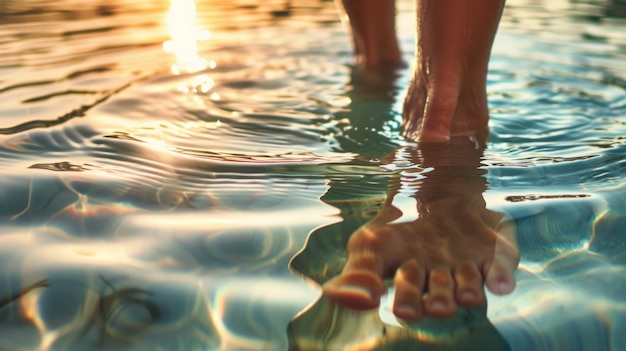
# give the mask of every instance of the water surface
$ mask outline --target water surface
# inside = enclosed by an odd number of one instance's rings
[[[412,146],[399,136],[402,96],[410,71],[373,83],[353,72],[349,40],[331,1],[268,1],[198,2],[195,20],[186,0],[172,11],[167,1],[39,1],[0,3],[0,259],[0,350],[285,350],[302,339],[317,348],[316,339],[289,321],[318,299],[319,288],[313,281],[339,270],[345,257],[343,245],[351,232],[371,218],[385,197],[389,180],[396,174],[419,165],[384,158],[396,148]],[[488,205],[516,219],[522,259],[516,292],[506,297],[489,296],[487,341],[516,350],[619,350],[626,342],[622,331],[626,320],[626,189],[623,184],[626,125],[626,24],[620,4],[510,1],[495,45],[488,86],[492,115],[490,141],[481,161],[486,172]],[[390,316],[388,300],[377,313],[360,315],[341,312],[335,315],[321,302],[300,319],[333,331],[322,336],[330,349],[381,349],[398,340],[445,344],[459,324],[401,326]],[[401,2],[399,25],[405,55],[409,62],[413,47],[411,2]],[[172,16],[189,51],[179,57],[163,49],[176,48],[176,35],[167,25]],[[299,251],[308,259],[288,264]]]

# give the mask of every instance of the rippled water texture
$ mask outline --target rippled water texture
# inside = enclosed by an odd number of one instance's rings
[[[489,296],[488,310],[463,311],[451,321],[404,325],[391,318],[387,300],[378,312],[360,313],[337,309],[319,297],[318,285],[340,270],[345,259],[344,246],[350,233],[374,215],[386,195],[390,177],[421,165],[397,158],[392,163],[384,156],[406,144],[399,136],[400,106],[410,70],[373,83],[352,72],[350,42],[331,1],[198,1],[195,16],[192,2],[141,1],[30,0],[0,2],[0,350],[397,350],[408,349],[619,350],[626,347],[626,192],[623,180],[626,169],[626,8],[618,2],[509,1],[494,51],[488,86],[492,114],[490,143],[481,160],[488,180],[487,204],[515,219],[522,258],[516,292],[506,297]],[[407,61],[411,58],[413,17],[410,2],[401,2],[399,26]]]

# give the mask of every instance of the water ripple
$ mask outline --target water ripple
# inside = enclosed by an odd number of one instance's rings
[[[56,1],[0,1],[0,117],[0,258],[4,279],[0,287],[0,350],[105,350],[281,350],[297,344],[321,348],[319,338],[336,348],[387,349],[400,345],[466,340],[440,330],[429,325],[403,326],[372,313],[365,315],[336,311],[316,298],[319,292],[288,270],[288,266],[320,283],[343,267],[346,237],[375,214],[387,193],[391,175],[413,169],[418,179],[425,167],[401,155],[392,164],[387,154],[408,143],[400,137],[402,91],[410,76],[408,69],[381,77],[364,77],[351,67],[350,43],[330,1],[198,2],[198,25],[211,30],[211,39],[199,46],[198,55],[206,59],[207,67],[195,72],[170,72],[174,57],[161,51],[167,37],[164,23],[166,2],[116,0],[112,2]],[[619,351],[626,312],[624,289],[626,194],[623,181],[626,171],[626,100],[624,23],[617,15],[620,6],[585,3],[532,5],[510,0],[495,47],[487,82],[492,114],[490,141],[478,171],[490,182],[485,198],[492,209],[503,211],[516,222],[522,259],[516,293],[505,297],[489,296],[489,310],[469,311],[463,316],[480,322],[486,341],[517,350],[586,349],[602,345]],[[399,2],[401,43],[410,61],[414,20],[407,1]]]

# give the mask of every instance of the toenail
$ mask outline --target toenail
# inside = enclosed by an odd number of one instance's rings
[[[395,308],[395,313],[403,316],[414,317],[418,315],[418,313],[416,309],[412,306],[408,305],[402,305]]]
[[[505,281],[501,281],[498,285],[498,291],[500,294],[504,294],[509,292],[511,290],[510,285],[509,283]]]
[[[435,300],[429,303],[429,309],[432,311],[437,311],[439,312],[446,311],[448,307],[447,303],[444,302],[439,300]]]
[[[468,290],[461,292],[461,298],[464,300],[472,300],[476,299],[476,295],[477,296],[475,292]]]
[[[352,285],[341,285],[343,286],[339,286],[336,290],[342,294],[351,295],[360,295],[369,299],[373,299],[372,293],[368,290],[367,289],[360,286]]]

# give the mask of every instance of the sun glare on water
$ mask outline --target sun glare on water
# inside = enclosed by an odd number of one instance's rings
[[[163,47],[166,52],[175,54],[178,63],[172,65],[171,69],[174,74],[198,72],[214,65],[202,57],[198,56],[198,41],[205,40],[210,37],[210,31],[197,27],[196,18],[196,5],[194,0],[171,0],[170,8],[166,17],[166,21],[169,31],[171,39],[163,43]]]

